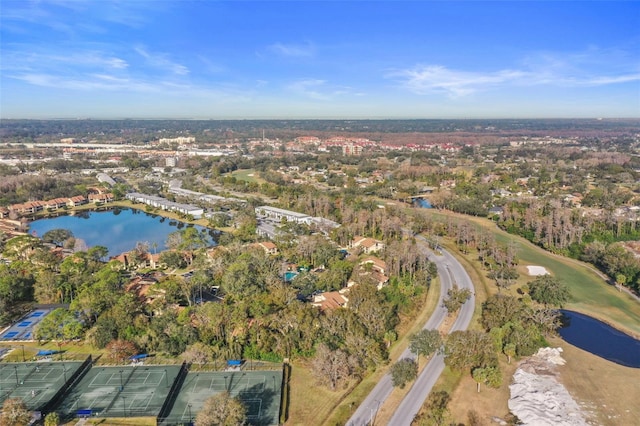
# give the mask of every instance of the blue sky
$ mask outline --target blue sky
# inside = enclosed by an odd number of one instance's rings
[[[626,1],[545,2],[375,1],[144,1],[132,0],[58,1],[0,0],[0,117],[5,118],[436,118],[640,117],[640,2]]]

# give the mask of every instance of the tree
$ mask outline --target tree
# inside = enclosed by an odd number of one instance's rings
[[[45,416],[44,426],[58,426],[60,423],[60,416],[55,412],[51,412]]]
[[[24,426],[28,424],[31,419],[31,414],[28,410],[23,400],[19,398],[9,398],[4,401],[0,415],[0,426]]]
[[[506,356],[507,354],[508,360],[508,364],[510,364],[511,360],[512,357],[516,355],[516,345],[513,343],[509,343],[505,345],[504,346],[503,351]]]
[[[423,424],[431,426],[446,426],[449,415],[449,411],[447,407],[450,400],[450,395],[445,391],[439,391],[435,392],[431,392],[428,397],[426,403],[426,408],[425,413],[418,424]]]
[[[488,274],[488,278],[495,280],[497,286],[499,291],[506,289],[514,283],[518,279],[519,275],[516,269],[511,267],[503,267],[492,271]]]
[[[125,340],[119,339],[113,339],[108,345],[107,343],[106,349],[109,357],[113,360],[118,362],[122,362],[129,357],[137,353],[137,349],[134,343]]]
[[[59,247],[63,246],[64,243],[69,239],[74,237],[73,233],[69,230],[65,229],[53,229],[46,232],[42,235],[42,241],[52,243]]]
[[[393,386],[398,387],[402,389],[405,387],[407,382],[415,380],[417,376],[418,370],[418,366],[416,362],[412,359],[404,358],[393,364],[390,371],[392,379]]]
[[[471,296],[470,290],[466,288],[460,289],[454,284],[453,288],[449,289],[447,295],[449,296],[443,301],[443,305],[447,310],[450,315],[451,314],[457,312],[462,306]]]
[[[41,321],[35,328],[35,337],[39,340],[73,340],[81,338],[84,330],[84,326],[69,309],[59,308],[54,310]]]
[[[231,396],[226,390],[211,397],[206,400],[202,409],[197,415],[195,422],[195,426],[240,426],[246,424],[247,412],[246,408],[240,400]]]
[[[314,358],[312,362],[312,370],[319,382],[328,385],[331,390],[335,390],[337,386],[341,384],[350,377],[353,371],[353,360],[350,360],[347,353],[339,349],[331,350],[326,344],[321,343],[318,347]]]
[[[426,357],[433,353],[441,347],[442,343],[442,338],[438,330],[430,330],[424,329],[410,336],[410,350],[418,356],[417,361],[419,364],[419,356],[422,355]]]
[[[483,303],[482,307],[481,322],[485,329],[486,330],[490,330],[496,327],[500,327],[509,322],[515,322],[522,318],[524,306],[514,297],[502,294],[496,294],[491,296]]]
[[[480,392],[480,384],[483,383],[489,386],[494,388],[498,388],[502,383],[502,375],[499,367],[495,366],[489,366],[487,367],[479,367],[472,370],[472,375],[473,379],[477,382],[477,392]]]
[[[162,251],[159,258],[160,263],[164,264],[170,268],[179,269],[183,268],[187,266],[187,264],[183,256],[179,252],[172,250]]]
[[[531,298],[536,301],[545,305],[558,306],[562,307],[570,298],[570,293],[567,286],[556,278],[549,275],[544,275],[538,277],[529,283],[530,293]]]
[[[492,339],[490,335],[479,331],[454,331],[446,338],[444,355],[445,357],[445,364],[455,371],[467,371],[471,372],[474,368],[490,366],[497,364],[497,359]]]
[[[196,342],[189,346],[182,355],[182,358],[189,363],[193,363],[202,365],[207,363],[212,359],[213,353],[210,347],[205,344],[200,342]]]

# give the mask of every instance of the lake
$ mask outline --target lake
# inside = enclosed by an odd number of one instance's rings
[[[106,211],[87,211],[79,212],[73,215],[42,219],[30,223],[29,231],[39,237],[48,231],[54,229],[66,229],[71,231],[75,238],[83,240],[89,248],[100,245],[108,248],[110,257],[134,249],[137,242],[148,242],[150,252],[154,252],[154,243],[156,243],[158,253],[166,248],[166,241],[169,234],[186,227],[193,226],[201,232],[205,232],[213,245],[215,237],[215,231],[196,225],[191,225],[139,210],[126,208],[116,208]]]
[[[604,323],[586,315],[571,311],[565,310],[561,310],[566,324],[559,331],[560,336],[569,343],[577,347],[615,363],[629,367],[640,368],[640,341]]]

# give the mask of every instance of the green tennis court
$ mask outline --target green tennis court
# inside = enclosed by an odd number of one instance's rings
[[[195,418],[208,398],[218,393],[228,390],[232,396],[237,397],[246,405],[249,424],[258,426],[279,425],[279,418],[282,384],[282,370],[279,371],[211,372],[189,372],[177,397],[169,416],[164,422],[169,424],[188,423]]]
[[[122,417],[153,416],[158,415],[166,399],[170,389],[180,370],[180,366],[123,366],[121,367],[93,367],[71,391],[67,394],[58,411],[65,416]]]
[[[30,410],[40,410],[47,404],[83,364],[82,362],[67,361],[63,362],[43,362],[21,363],[0,363],[0,406],[7,398],[21,398]]]

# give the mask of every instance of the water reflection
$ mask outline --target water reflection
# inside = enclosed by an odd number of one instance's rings
[[[167,220],[163,217],[153,214],[140,214],[139,210],[123,208],[104,211],[82,211],[73,216],[62,216],[34,221],[30,225],[30,232],[35,231],[36,235],[40,236],[50,230],[59,228],[70,230],[76,238],[86,241],[88,247],[100,245],[108,248],[110,257],[131,250],[135,247],[137,242],[144,242],[156,247],[160,251],[166,249],[166,241],[169,234],[195,225],[186,224],[175,220]],[[216,244],[218,237],[215,231],[199,226],[194,227],[210,236],[216,235],[208,239],[212,244]]]

